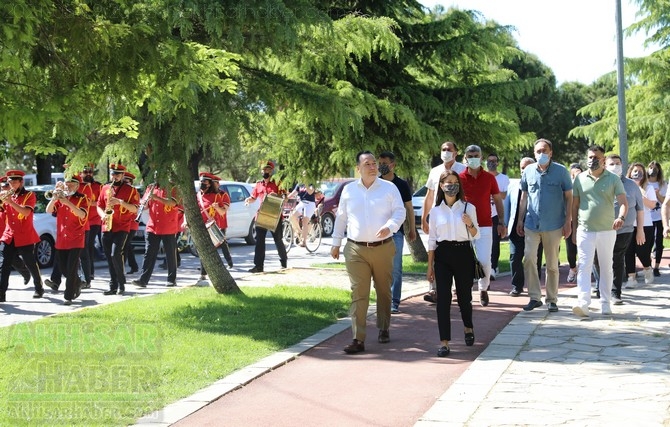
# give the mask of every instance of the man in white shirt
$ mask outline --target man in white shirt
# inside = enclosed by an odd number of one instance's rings
[[[352,324],[353,342],[344,348],[345,353],[353,354],[365,351],[366,326],[371,280],[373,278],[377,297],[377,325],[379,329],[378,342],[387,344],[390,340],[389,330],[391,314],[391,290],[393,263],[395,248],[392,234],[398,231],[405,219],[405,208],[398,190],[394,184],[379,178],[376,159],[370,151],[364,151],[357,154],[357,170],[362,178],[343,188],[334,226],[331,256],[335,259],[339,259],[341,243],[346,231],[348,241],[344,248],[345,265],[351,282],[352,298],[350,309]]]
[[[446,170],[452,170],[458,174],[466,170],[466,166],[462,163],[455,161],[459,151],[455,142],[447,141],[441,145],[441,158],[443,163],[431,169],[426,184],[427,191],[423,206],[421,223],[423,232],[427,235],[429,234],[428,214],[434,205],[441,174]],[[424,300],[428,302],[436,303],[435,290],[435,283],[430,283],[429,292],[424,295]]]

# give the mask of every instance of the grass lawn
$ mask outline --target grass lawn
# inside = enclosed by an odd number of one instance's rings
[[[411,273],[426,274],[427,262],[414,262],[411,255],[403,255],[403,273]],[[500,272],[510,272],[509,255],[509,241],[502,241],[500,246],[499,269]],[[335,263],[314,264],[313,267],[324,268],[344,268],[345,266],[344,262],[333,262]],[[567,254],[562,243],[562,250],[560,251],[559,258],[561,264],[567,263]]]
[[[347,315],[350,299],[349,291],[327,288],[277,286],[270,288],[243,288],[244,295],[219,295],[211,288],[186,288],[145,298],[138,298],[0,329],[0,387],[3,391],[0,401],[0,425],[23,426],[50,425],[114,426],[131,424],[138,418],[193,393],[238,369],[298,342]]]

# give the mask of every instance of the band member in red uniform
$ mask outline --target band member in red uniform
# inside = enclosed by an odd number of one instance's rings
[[[110,164],[110,171],[111,182],[103,186],[97,204],[98,213],[102,217],[103,229],[102,243],[110,274],[109,290],[104,292],[105,295],[124,294],[126,279],[124,270],[123,249],[130,230],[130,223],[134,221],[139,199],[137,190],[124,182],[125,165]]]
[[[220,188],[220,178],[217,176],[213,176],[212,184],[216,192],[220,193],[222,197],[219,203],[224,211],[224,215],[216,215],[214,218],[217,225],[224,236],[226,235],[227,223],[227,212],[230,206],[230,195],[222,188]],[[233,264],[227,240],[224,240],[220,247],[223,255],[227,262],[229,268],[233,268]]]
[[[198,202],[203,221],[207,224],[213,220],[223,233],[227,225],[226,212],[230,204],[230,198],[228,194],[219,192],[217,187],[213,184],[215,180],[218,184],[219,177],[207,172],[200,172],[200,190],[197,195]],[[224,257],[231,268],[233,264],[231,256],[226,242],[224,241],[221,246]],[[206,280],[206,271],[201,261],[201,275],[200,280]],[[221,225],[225,226],[222,229]]]
[[[272,161],[268,161],[266,165],[262,168],[263,179],[257,182],[250,197],[245,200],[245,203],[250,203],[258,199],[262,202],[268,194],[279,194],[279,190],[277,184],[270,180],[275,166]],[[256,240],[254,260],[254,267],[248,271],[254,273],[263,272],[264,268],[265,252],[265,239],[268,231],[264,228],[256,226]],[[277,227],[273,232],[271,231],[279,256],[282,268],[287,268],[287,256],[285,247],[282,241],[283,230],[282,221],[279,221]]]
[[[146,228],[146,247],[139,279],[133,280],[132,284],[141,287],[146,287],[150,279],[154,269],[161,242],[164,248],[168,273],[167,282],[168,287],[176,286],[177,264],[177,245],[176,236],[181,227],[177,190],[172,184],[165,189],[157,182],[148,186],[142,199],[146,204],[145,209],[148,209],[149,219]]]
[[[124,248],[124,262],[126,259],[130,268],[126,273],[128,275],[133,274],[139,271],[139,267],[137,262],[135,258],[132,242],[136,234],[139,229],[139,222],[133,220],[130,224],[130,230]],[[132,187],[136,177],[135,175],[127,171],[124,174],[124,182]]]
[[[11,195],[6,192],[3,204],[6,214],[6,226],[0,241],[4,243],[3,256],[4,260],[12,260],[18,254],[24,261],[33,278],[35,289],[33,298],[41,298],[44,292],[38,264],[34,256],[34,246],[40,240],[33,225],[33,212],[36,201],[36,197],[34,193],[26,190],[23,186],[23,177],[25,173],[19,170],[11,170],[6,173],[10,186]],[[10,262],[4,262],[0,274],[0,302],[5,302],[8,285],[12,266]]]
[[[82,268],[85,274],[86,284],[83,288],[90,288],[90,283],[95,277],[95,266],[96,254],[95,241],[98,240],[102,247],[101,235],[101,218],[97,209],[97,204],[102,186],[102,184],[94,179],[94,173],[95,165],[89,162],[88,166],[84,167],[82,173],[82,179],[85,187],[81,192],[89,197],[89,206],[87,219],[89,227],[89,231],[86,238],[85,256],[82,256]],[[90,275],[86,277],[87,269]],[[86,189],[87,186],[90,190]]]
[[[29,283],[31,276],[22,259],[17,254],[11,262],[12,267],[22,275],[26,286]],[[0,202],[0,237],[3,233],[6,226],[6,214],[2,202]],[[2,176],[0,179],[0,194],[4,194],[2,192],[8,191],[10,187],[6,176]],[[2,251],[5,244],[0,242],[0,270],[4,261],[2,257]]]
[[[66,283],[65,281],[64,305],[71,305],[73,300],[79,296],[81,289],[81,282],[78,275],[79,259],[85,245],[86,219],[88,212],[88,200],[86,196],[78,191],[81,183],[81,178],[75,175],[67,179],[64,184],[58,183],[51,199],[46,208],[46,212],[55,214],[57,225],[56,254],[56,260],[61,271],[65,273]]]

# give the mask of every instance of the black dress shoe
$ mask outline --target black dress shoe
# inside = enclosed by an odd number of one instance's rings
[[[526,311],[531,311],[536,308],[540,307],[543,305],[542,301],[534,300],[531,299],[527,305],[523,307],[523,310]]]
[[[521,294],[521,292],[516,289],[512,289],[514,290],[510,291],[509,296],[515,297],[519,297]]]
[[[389,343],[390,341],[390,337],[389,330],[380,330],[379,333],[378,338],[378,342],[381,343]]]
[[[29,275],[25,275],[27,276],[23,276],[24,285],[27,285],[29,282],[31,278],[31,276]]]
[[[653,271],[653,276],[658,277],[660,277],[661,276],[659,268],[654,268]]]
[[[283,268],[287,268],[287,260],[283,260],[279,262],[281,262],[281,267]]]
[[[58,291],[60,284],[61,283],[56,283],[52,281],[49,279],[45,279],[43,283],[54,291]]]
[[[233,264],[232,260],[229,260],[227,261],[229,269],[232,269],[233,268]]]
[[[431,291],[423,295],[423,297],[424,301],[432,303],[436,303],[436,298],[435,291]]]
[[[2,303],[6,302],[6,294],[4,293],[0,293],[0,303]]]
[[[473,346],[473,345],[475,341],[475,337],[474,332],[466,332],[464,337],[466,346]]]
[[[125,289],[123,288],[119,288],[118,292],[117,290],[117,295],[124,295],[125,291]]]
[[[103,295],[109,296],[110,295],[116,295],[117,291],[118,290],[111,290],[110,288],[110,290],[103,292]]]
[[[131,275],[129,274],[133,274],[139,271],[138,270],[138,269],[131,269],[127,271],[126,274]]]
[[[36,289],[33,295],[33,298],[40,298],[42,297],[44,293],[44,289],[43,288],[39,288],[37,289]]]
[[[484,307],[488,306],[489,302],[489,298],[488,293],[487,291],[480,291],[480,305]]]
[[[446,357],[448,356],[450,352],[450,348],[447,346],[443,346],[438,349],[437,354],[438,357]]]
[[[256,266],[255,265],[252,269],[248,270],[251,273],[259,273],[263,272],[263,268],[260,268]]]
[[[131,284],[138,287],[145,288],[147,287],[147,284],[137,279],[131,281]]]
[[[348,345],[343,348],[344,352],[348,354],[353,354],[365,351],[364,343],[365,342],[354,339],[351,344]]]

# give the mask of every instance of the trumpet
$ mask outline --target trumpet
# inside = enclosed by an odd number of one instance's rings
[[[0,191],[0,203],[2,203],[13,195],[15,194],[15,190],[10,188],[9,190]]]
[[[60,199],[68,197],[72,195],[67,189],[62,181],[56,183],[54,190],[47,190],[44,194],[44,198],[48,200],[56,199]]]

